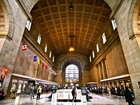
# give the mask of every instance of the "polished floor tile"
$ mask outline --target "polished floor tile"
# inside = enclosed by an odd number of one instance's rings
[[[28,95],[20,95],[15,98],[17,99],[7,99],[0,101],[0,105],[128,105],[125,101],[125,99],[123,98],[119,98],[108,96],[102,96],[90,93],[92,94],[90,94],[92,97],[92,99],[86,103],[78,102],[74,103],[76,102],[51,102],[47,97],[51,94],[47,93],[49,94],[41,94],[41,99],[37,100],[35,99],[30,100],[30,96]],[[136,104],[139,105],[140,105],[140,104]]]

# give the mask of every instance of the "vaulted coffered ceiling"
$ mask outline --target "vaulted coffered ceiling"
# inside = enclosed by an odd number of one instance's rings
[[[43,40],[47,41],[46,42],[49,46],[52,51],[55,55],[56,56],[70,52],[68,50],[71,45],[73,45],[75,49],[76,50],[72,53],[79,53],[84,55],[89,56],[94,49],[95,46],[97,42],[98,37],[103,33],[103,29],[111,13],[111,11],[109,7],[104,1],[105,0],[38,0],[40,1],[36,4],[31,12],[32,18],[33,16],[33,21],[40,32]],[[70,7],[72,4],[73,8],[71,10]]]

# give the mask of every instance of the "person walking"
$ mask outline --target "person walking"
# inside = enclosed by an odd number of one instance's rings
[[[131,96],[134,96],[131,90],[127,89],[129,88],[127,86],[125,89],[125,93],[124,91],[125,95],[126,103],[127,101],[129,105],[135,105],[133,104],[134,98]]]
[[[77,92],[76,93],[76,88],[75,86],[72,90],[72,98],[73,96],[72,103],[73,101],[76,102]]]
[[[30,93],[30,99],[31,101],[33,97],[34,100],[34,94],[35,90],[34,86],[31,86]]]
[[[42,89],[40,85],[37,90],[37,97],[36,98],[37,100],[40,99],[40,96],[42,92]]]

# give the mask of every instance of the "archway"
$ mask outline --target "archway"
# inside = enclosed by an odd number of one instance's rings
[[[71,84],[69,85],[72,86],[75,84],[76,86],[79,86],[79,84],[76,84],[79,80],[79,70],[77,66],[73,64],[71,64],[67,66],[65,72],[65,79],[66,83]],[[67,86],[66,84],[64,85]]]
[[[62,82],[63,86],[70,86],[68,87],[73,86],[82,86],[82,71],[80,65],[76,62],[69,62],[65,63],[65,64],[62,70]]]

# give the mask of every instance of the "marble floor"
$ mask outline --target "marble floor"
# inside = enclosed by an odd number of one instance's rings
[[[92,99],[86,103],[79,102],[73,103],[75,102],[52,102],[47,98],[45,97],[47,97],[51,94],[49,93],[47,94],[41,94],[41,99],[38,100],[34,99],[30,100],[30,96],[28,95],[19,95],[15,98],[17,99],[7,99],[0,101],[0,105],[128,105],[125,101],[125,99],[123,98],[120,99],[120,98],[113,97],[107,96],[106,95],[102,96],[90,93],[90,94],[92,97]],[[136,105],[140,105],[140,104],[134,104]]]

